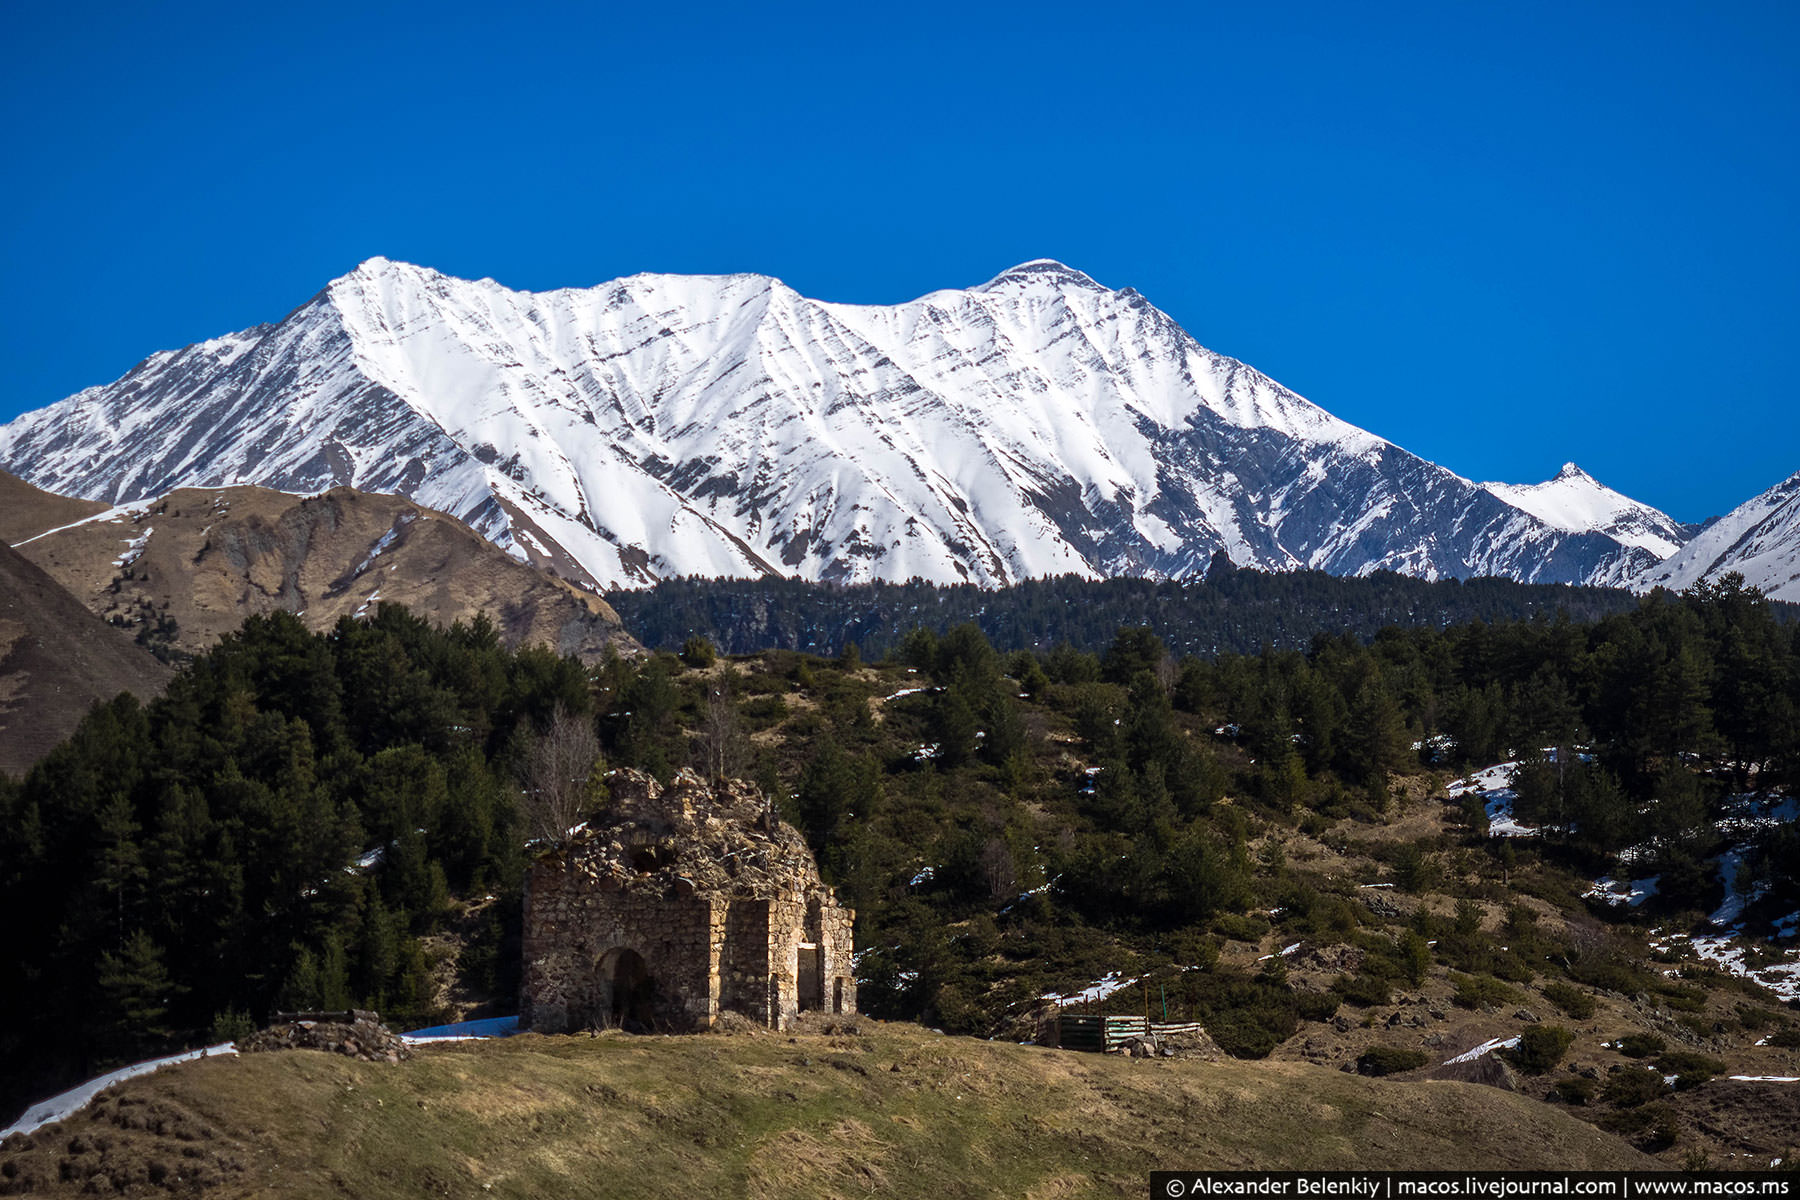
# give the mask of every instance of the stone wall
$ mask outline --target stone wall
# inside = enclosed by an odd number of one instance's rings
[[[783,1028],[805,1009],[854,1013],[853,912],[838,905],[797,832],[774,818],[752,785],[730,782],[714,787],[683,771],[666,790],[638,772],[615,772],[615,805],[608,818],[566,844],[540,854],[527,875],[521,1027],[547,1033],[610,1026],[667,1030],[708,1028],[725,1009]]]

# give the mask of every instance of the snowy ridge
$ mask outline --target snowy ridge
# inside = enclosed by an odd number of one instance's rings
[[[1022,264],[973,289],[938,291],[902,305],[869,306],[814,302],[769,277],[638,275],[594,287],[529,294],[378,258],[339,278],[281,322],[150,357],[123,378],[0,426],[0,464],[46,489],[114,502],[240,480],[302,493],[344,484],[401,494],[464,520],[513,555],[599,587],[644,586],[666,576],[780,576],[852,582],[914,578],[995,586],[1041,575],[1187,577],[1203,573],[1218,549],[1242,566],[1358,574],[1386,568],[1431,578],[1495,574],[1539,582],[1618,581],[1655,565],[1659,544],[1552,519],[1344,422],[1245,365],[1207,350],[1131,288],[1115,291],[1051,259]]]
[[[1661,559],[1673,554],[1687,539],[1689,531],[1663,513],[1608,488],[1571,462],[1564,465],[1554,479],[1535,485],[1488,483],[1481,485],[1501,499],[1556,528],[1573,532],[1600,531],[1627,545],[1642,547]]]
[[[1790,478],[1746,502],[1695,535],[1678,553],[1639,575],[1631,584],[1643,590],[1658,586],[1682,591],[1703,580],[1715,581],[1728,572],[1736,572],[1770,598],[1800,602],[1800,472]]]

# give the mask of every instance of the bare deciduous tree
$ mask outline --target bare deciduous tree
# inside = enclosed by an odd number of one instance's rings
[[[580,821],[582,812],[593,797],[601,751],[591,720],[571,715],[559,705],[548,725],[532,739],[518,768],[528,831],[533,838],[553,843],[562,842]]]
[[[748,757],[748,746],[732,699],[722,686],[709,690],[696,749],[703,772],[714,779],[741,775]]]

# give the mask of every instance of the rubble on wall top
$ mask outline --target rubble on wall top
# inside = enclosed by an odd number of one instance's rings
[[[603,890],[682,895],[704,894],[763,899],[826,892],[811,851],[799,831],[779,818],[756,784],[736,779],[709,781],[684,768],[665,788],[645,772],[619,768],[607,776],[613,802],[568,843],[545,858],[561,861],[564,868],[592,878]]]

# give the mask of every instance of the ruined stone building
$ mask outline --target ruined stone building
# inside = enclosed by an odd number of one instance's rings
[[[813,855],[798,831],[777,819],[755,785],[734,780],[713,785],[683,770],[666,789],[641,772],[620,769],[608,777],[613,802],[605,815],[532,862],[525,892],[521,1027],[547,1033],[606,1026],[671,1031],[709,1028],[722,1012],[734,1011],[773,1028],[785,1028],[803,1010],[854,1013],[856,997],[851,961],[853,912],[839,905],[831,888],[822,883]]]

